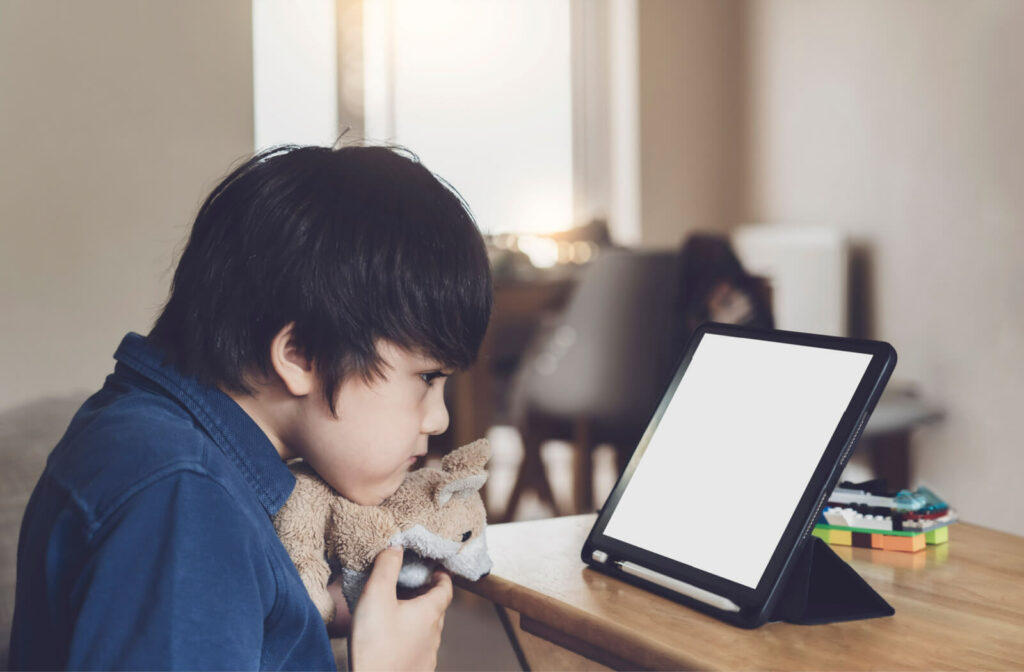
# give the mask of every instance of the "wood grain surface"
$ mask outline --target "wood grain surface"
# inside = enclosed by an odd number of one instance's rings
[[[951,542],[913,554],[833,546],[897,611],[893,617],[815,626],[770,623],[755,630],[738,629],[673,602],[585,567],[578,555],[595,518],[594,514],[489,526],[488,543],[494,566],[491,574],[478,582],[456,581],[459,587],[480,594],[507,610],[516,627],[614,668],[657,669],[1024,669],[1024,538],[961,523],[951,528]],[[532,669],[546,669],[543,657],[530,658]]]

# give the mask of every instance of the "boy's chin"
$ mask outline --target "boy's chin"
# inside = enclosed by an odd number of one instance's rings
[[[398,491],[401,484],[401,480],[399,483],[394,485],[394,487],[389,488],[385,491],[375,493],[375,496],[368,498],[370,501],[370,505],[378,506],[382,504]],[[402,480],[404,482],[404,474]]]
[[[362,506],[380,506],[391,495],[382,496],[378,494],[366,494],[354,496],[350,496],[340,493],[342,496],[355,504]]]
[[[407,474],[411,469],[407,468],[393,476],[391,481],[386,484],[378,482],[376,487],[369,489],[365,489],[359,492],[348,492],[335,488],[335,490],[345,498],[354,503],[364,506],[379,506],[398,491],[404,481]]]

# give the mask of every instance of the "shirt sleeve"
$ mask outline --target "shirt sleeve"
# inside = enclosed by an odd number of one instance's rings
[[[268,591],[263,556],[251,521],[221,484],[204,474],[184,470],[165,476],[131,496],[94,535],[69,601],[75,619],[67,664],[69,669],[259,669],[264,619],[274,598]]]

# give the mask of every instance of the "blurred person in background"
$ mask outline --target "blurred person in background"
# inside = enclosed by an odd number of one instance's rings
[[[746,271],[725,236],[697,232],[686,237],[679,253],[679,280],[675,314],[675,342],[680,352],[697,327],[705,321],[773,329],[774,321],[771,308],[770,289],[765,280],[752,275]]]

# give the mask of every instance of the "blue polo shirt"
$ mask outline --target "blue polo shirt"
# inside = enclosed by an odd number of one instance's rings
[[[271,519],[286,500],[296,482],[265,434],[230,397],[180,374],[141,335],[127,334],[116,353],[117,366],[102,388],[82,406],[53,452],[28,504],[19,538],[16,600],[9,661],[11,669],[335,669],[327,632],[291,561],[275,533]]]

